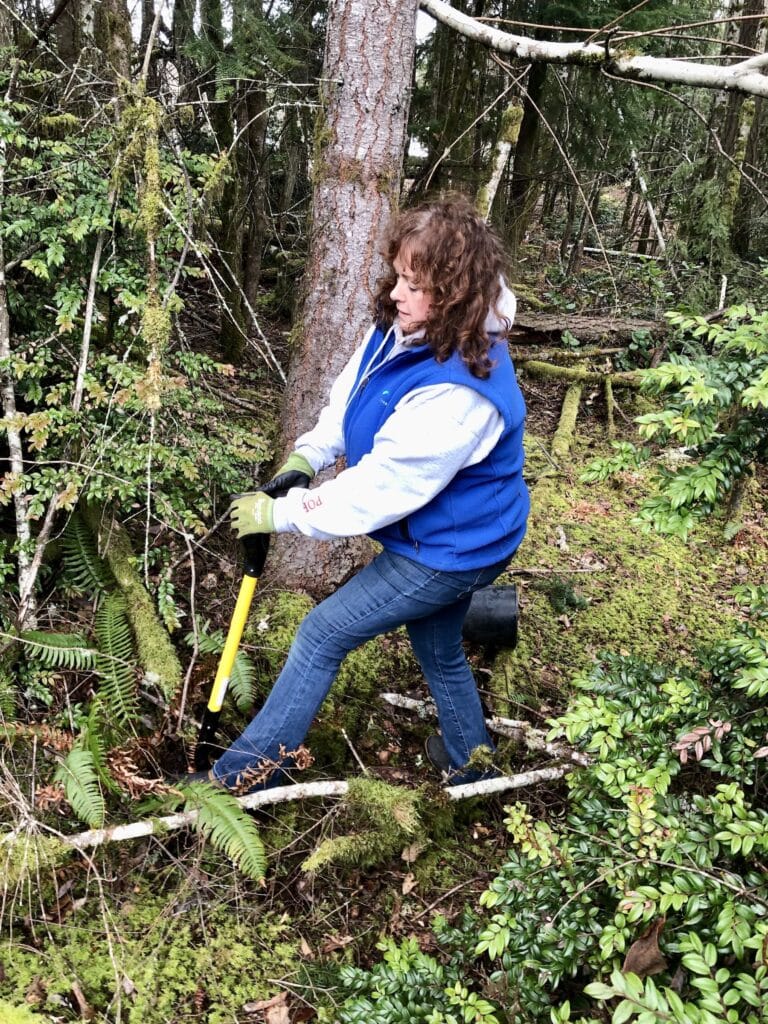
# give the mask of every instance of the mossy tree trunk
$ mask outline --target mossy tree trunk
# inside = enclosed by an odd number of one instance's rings
[[[171,700],[182,683],[182,668],[168,634],[158,617],[153,600],[142,583],[134,563],[134,553],[127,533],[113,516],[99,506],[81,503],[81,512],[89,528],[97,540],[100,552],[109,565],[126,602],[126,610],[135,638],[140,664],[151,682],[159,686],[167,700]]]
[[[386,227],[399,196],[414,55],[417,0],[382,0],[373,8],[359,0],[338,0],[329,11],[323,78],[322,110],[316,131],[313,179],[312,229],[304,289],[303,312],[299,320],[282,421],[283,446],[288,451],[298,435],[313,425],[333,382],[360,341],[371,318],[372,297],[383,268],[380,250]],[[287,585],[320,597],[349,577],[367,554],[368,546],[359,540],[319,543],[288,535],[274,549],[270,570]]]

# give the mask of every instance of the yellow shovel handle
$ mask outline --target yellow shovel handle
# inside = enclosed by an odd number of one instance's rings
[[[230,624],[229,630],[207,706],[208,710],[212,712],[219,712],[223,704],[240,641],[248,616],[253,597],[258,581],[256,577],[245,575],[242,580],[236,604]]]

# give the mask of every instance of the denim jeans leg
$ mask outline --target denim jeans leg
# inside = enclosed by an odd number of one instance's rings
[[[461,628],[472,598],[468,596],[430,616],[407,623],[409,636],[436,705],[442,738],[454,772],[450,781],[455,784],[473,781],[482,776],[478,771],[460,772],[469,759],[472,751],[480,745],[493,751],[494,747],[486,728],[484,714],[476,684],[462,647]]]
[[[405,623],[432,615],[453,604],[477,585],[481,574],[473,572],[447,573],[425,567],[409,559],[385,551],[336,592],[313,609],[302,622],[285,664],[264,705],[238,739],[218,759],[213,769],[216,778],[232,788],[239,788],[260,765],[272,765],[281,762],[281,750],[293,751],[301,744],[347,653],[371,638]],[[267,783],[273,786],[279,779],[278,772]],[[258,783],[244,787],[255,789],[265,784]]]

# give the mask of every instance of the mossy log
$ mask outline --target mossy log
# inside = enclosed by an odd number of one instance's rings
[[[564,400],[558,427],[553,437],[551,448],[551,454],[555,460],[562,460],[568,455],[574,436],[579,406],[583,389],[583,384],[580,380],[570,384]]]
[[[626,346],[599,347],[593,346],[588,348],[566,349],[547,349],[537,352],[538,361],[557,364],[576,364],[591,360],[598,360],[604,363],[608,357],[622,353],[626,351]],[[529,354],[523,349],[510,348],[510,354],[516,365],[521,364],[530,358]]]
[[[517,314],[510,336],[515,344],[560,344],[566,330],[583,344],[598,345],[630,344],[636,332],[645,331],[652,333],[656,339],[670,334],[670,325],[664,321],[645,320],[636,318],[619,319],[604,317],[590,317],[574,315],[533,313],[523,311]]]
[[[126,601],[126,610],[135,637],[139,661],[147,676],[160,687],[166,699],[171,700],[181,685],[183,673],[181,665],[165,628],[158,618],[152,598],[142,583],[134,564],[134,553],[127,533],[117,520],[100,506],[83,504],[81,510],[85,521],[97,540],[100,552],[107,562]]]
[[[615,402],[613,392],[613,385],[610,377],[606,377],[604,384],[604,390],[606,406],[607,432],[609,438],[614,438],[616,433],[615,424]]]
[[[602,385],[609,378],[613,386],[625,387],[633,389],[639,389],[641,385],[641,376],[635,371],[607,373],[587,370],[583,367],[557,366],[550,363],[537,360],[526,360],[518,363],[518,368],[534,377],[579,382],[583,384],[595,384]]]

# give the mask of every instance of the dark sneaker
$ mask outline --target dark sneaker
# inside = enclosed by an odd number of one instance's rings
[[[425,743],[425,749],[426,757],[433,767],[445,775],[449,775],[452,771],[450,760],[442,739],[440,735],[435,734],[428,737]]]
[[[219,788],[223,788],[221,783],[213,774],[212,770],[181,773],[170,777],[168,780],[171,784],[184,785],[194,783],[206,783]]]

